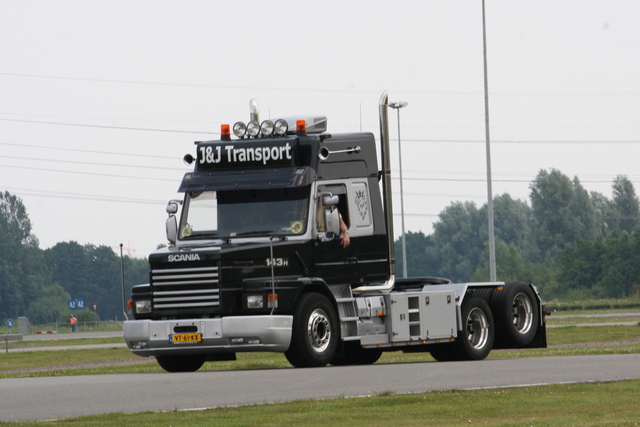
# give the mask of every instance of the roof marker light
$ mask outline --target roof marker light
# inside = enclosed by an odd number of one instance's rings
[[[227,124],[222,124],[221,127],[221,140],[224,141],[229,141],[231,140],[230,131],[230,126]]]
[[[306,126],[306,121],[304,120],[297,120],[296,123],[296,135],[299,136],[306,136],[307,131]]]

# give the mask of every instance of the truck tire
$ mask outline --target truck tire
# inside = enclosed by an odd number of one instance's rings
[[[331,363],[335,366],[360,365],[368,365],[373,364],[378,361],[382,354],[382,350],[376,348],[374,349],[363,349],[359,343],[355,342],[345,342],[344,357],[332,359]]]
[[[291,342],[289,348],[285,353],[287,360],[295,367],[319,367],[326,366],[333,358],[336,350],[339,337],[337,318],[333,306],[325,296],[315,293],[308,293],[300,296],[294,310]]]
[[[488,304],[483,298],[467,294],[462,304],[461,311],[463,323],[461,332],[459,331],[457,340],[452,343],[439,344],[431,348],[430,352],[433,358],[440,361],[483,360],[488,356],[492,348],[494,339],[494,322],[491,310]]]
[[[504,289],[500,291],[496,290],[493,296],[491,305],[496,319],[496,337],[504,347],[525,347],[530,344],[536,335],[540,316],[537,300],[531,287],[523,282],[510,282],[505,285]]]
[[[431,356],[437,361],[441,362],[461,360],[460,357],[457,357],[458,353],[458,347],[453,343],[448,343],[444,344],[438,344],[430,348],[430,352]]]
[[[206,360],[206,355],[186,355],[176,356],[172,355],[156,356],[157,361],[162,368],[169,372],[194,372],[201,368]]]
[[[483,360],[488,356],[492,348],[494,339],[494,322],[492,314],[488,304],[482,298],[476,297],[472,297],[462,302],[462,311],[463,329],[456,342],[459,348],[458,350],[462,360]]]

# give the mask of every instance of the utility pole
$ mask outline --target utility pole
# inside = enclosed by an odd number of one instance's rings
[[[407,278],[407,268],[406,247],[405,228],[404,213],[403,190],[402,161],[401,135],[400,134],[400,109],[407,106],[408,102],[396,102],[388,104],[389,107],[397,111],[398,138],[399,152],[399,167],[400,189],[400,193],[401,227],[402,231],[401,240],[403,267],[403,277]]]
[[[484,84],[485,125],[486,149],[487,176],[488,220],[489,257],[490,281],[494,282],[497,280],[496,269],[495,247],[494,226],[492,184],[490,144],[489,112],[488,91],[487,55],[486,38],[485,7],[485,1],[482,0],[482,14],[483,36]]]
[[[125,304],[125,290],[124,273],[123,252],[123,245],[121,242],[119,246],[120,247],[120,251],[121,271],[122,295],[122,304],[123,312],[125,319],[125,320],[129,320],[128,318],[126,305]]]

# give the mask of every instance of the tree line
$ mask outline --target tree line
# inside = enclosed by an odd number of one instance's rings
[[[640,204],[633,185],[626,176],[617,176],[612,183],[612,198],[597,192],[588,192],[576,176],[572,179],[555,169],[540,171],[530,186],[530,201],[515,200],[508,194],[497,195],[493,200],[497,279],[501,281],[522,280],[536,284],[544,298],[618,298],[638,295],[640,280]],[[473,202],[458,201],[451,204],[440,213],[431,234],[408,232],[405,237],[407,248],[407,268],[409,276],[432,276],[445,277],[457,282],[489,280],[487,205],[479,207]],[[399,239],[396,248],[397,271],[401,271],[402,261]]]
[[[31,233],[31,223],[23,203],[17,196],[7,193],[0,193],[0,286],[0,319],[15,318],[26,315],[32,324],[67,322],[70,314],[69,299],[84,299],[85,310],[75,310],[74,314],[81,320],[86,319],[95,320],[90,308],[93,303],[98,303],[97,318],[105,320],[123,319],[121,265],[120,258],[109,246],[81,245],[73,241],[59,243],[46,250],[40,249],[37,237]],[[125,275],[125,297],[129,297],[132,285],[148,282],[148,261],[125,256],[123,260]]]
[[[617,176],[612,183],[611,199],[600,193],[586,191],[576,176],[572,179],[555,169],[541,170],[531,184],[529,201],[514,200],[509,194],[498,195],[493,199],[497,273],[499,281],[522,280],[536,284],[544,299],[560,298],[601,297],[618,298],[638,295],[640,288],[640,204],[633,185],[626,176]],[[88,309],[93,302],[99,304],[98,314],[101,319],[122,319],[122,288],[119,256],[108,246],[81,245],[73,241],[59,243],[46,250],[40,249],[37,237],[31,233],[31,223],[23,203],[17,196],[6,192],[0,194],[0,318],[27,316],[33,324],[68,320],[70,299],[83,298],[87,307],[76,314],[94,319]],[[410,232],[406,234],[408,275],[445,277],[457,282],[489,280],[487,237],[487,205],[479,207],[474,202],[456,201],[440,212],[432,233]],[[146,260],[128,257],[124,258],[125,280],[125,297],[129,296],[132,285],[148,282],[148,264]],[[397,272],[402,270],[401,245],[399,240],[396,244]]]

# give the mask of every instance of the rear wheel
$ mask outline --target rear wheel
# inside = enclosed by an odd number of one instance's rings
[[[504,346],[524,347],[530,344],[536,335],[540,316],[537,300],[531,287],[523,282],[510,282],[505,285],[504,289],[500,291],[496,290],[493,296],[491,305],[496,319],[496,330],[498,338]]]
[[[492,348],[494,339],[494,326],[492,313],[486,301],[479,297],[467,295],[462,304],[461,311],[463,323],[461,332],[459,331],[457,340],[452,343],[441,344],[434,347],[430,350],[431,355],[438,361],[483,360],[488,356]]]
[[[462,318],[466,320],[459,342],[461,352],[463,359],[470,360],[481,360],[487,357],[491,350],[494,338],[494,331],[493,318],[489,306],[483,299],[477,298],[471,298],[466,305],[463,302],[463,313]]]
[[[325,296],[315,293],[308,293],[301,296],[294,309],[291,343],[289,349],[284,353],[287,359],[294,367],[321,367],[327,365],[332,360],[336,350],[339,337],[336,314],[332,305]]]
[[[194,372],[201,368],[206,360],[206,355],[189,355],[173,356],[175,355],[156,356],[157,361],[162,368],[169,372]]]

